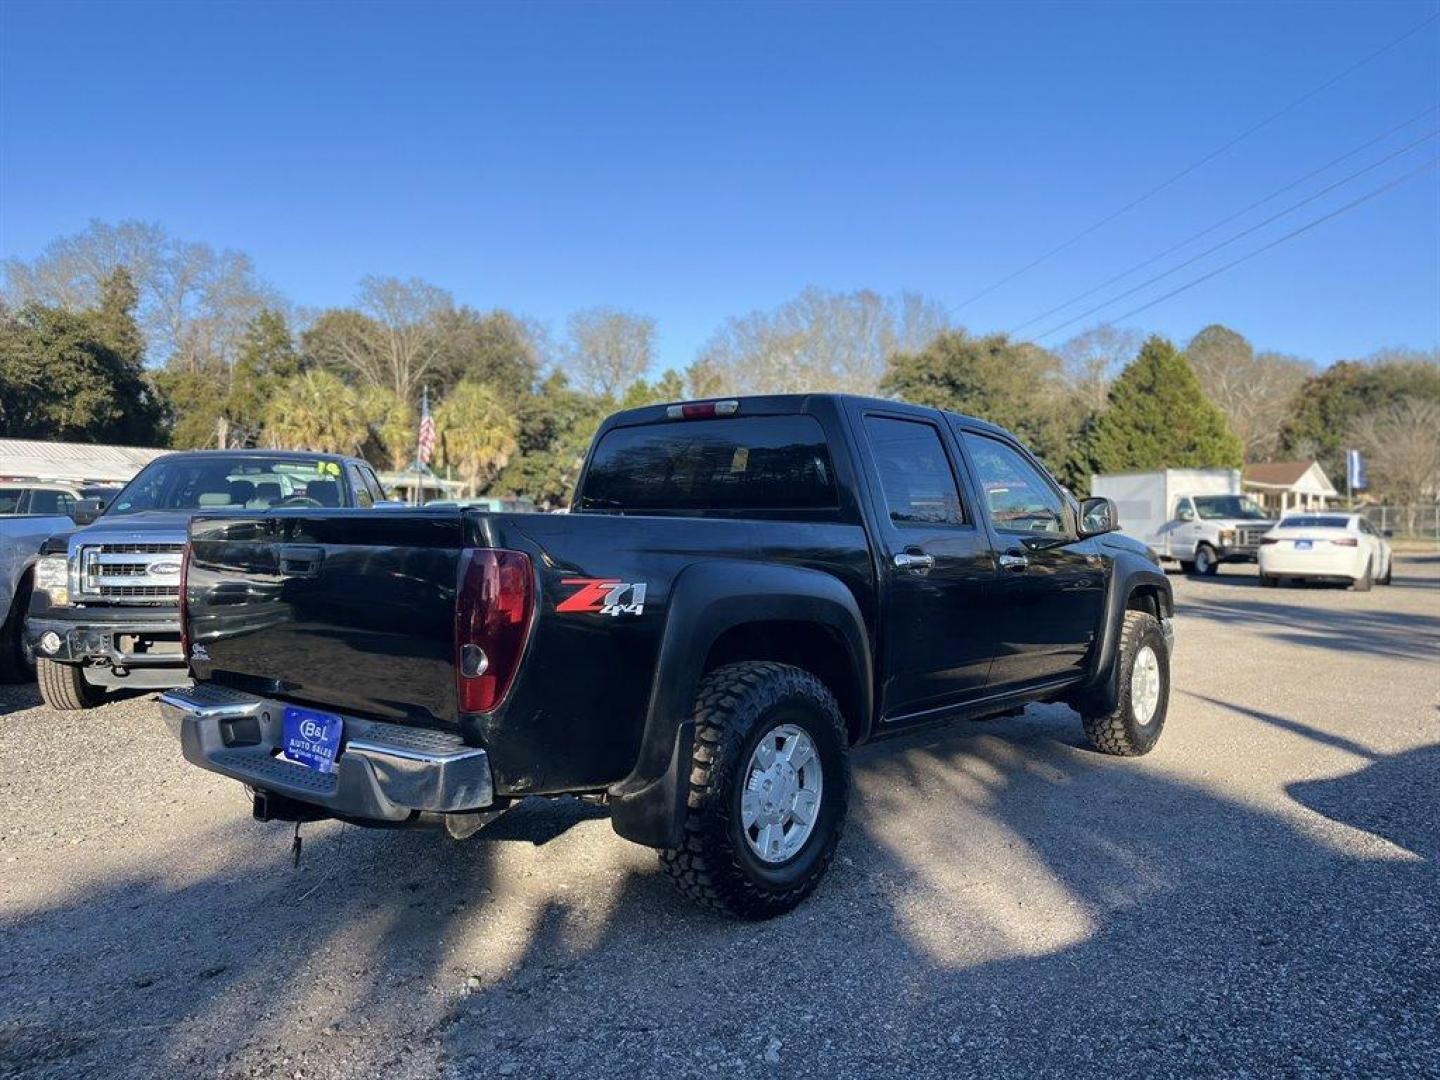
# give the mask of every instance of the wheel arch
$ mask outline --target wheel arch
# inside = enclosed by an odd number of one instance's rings
[[[1081,711],[1094,710],[1107,712],[1114,708],[1119,694],[1117,660],[1126,611],[1136,610],[1145,612],[1160,620],[1171,619],[1174,613],[1172,588],[1162,569],[1147,559],[1125,553],[1117,555],[1107,592],[1102,621],[1093,643],[1088,676],[1070,696],[1071,705]]]
[[[866,626],[853,593],[835,576],[811,568],[730,560],[711,560],[690,565],[677,577],[670,596],[637,759],[629,775],[609,789],[614,827],[625,838],[654,847],[674,847],[680,837],[693,733],[690,711],[701,679],[717,666],[741,660],[773,660],[801,667],[820,677],[837,697],[853,743],[867,738],[873,717],[872,654]]]

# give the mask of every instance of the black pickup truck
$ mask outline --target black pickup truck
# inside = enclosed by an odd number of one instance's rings
[[[1068,702],[1078,713],[1094,749],[1119,756],[1145,754],[1160,736],[1168,703],[1172,597],[1166,578],[1143,546],[1120,535],[1109,500],[1074,501],[1010,434],[976,419],[892,402],[831,395],[792,395],[652,406],[609,417],[591,444],[571,514],[283,509],[245,516],[205,513],[191,521],[182,590],[185,645],[197,685],[162,695],[162,711],[189,761],[250,785],[257,818],[296,821],[333,817],[368,825],[438,824],[463,837],[524,796],[574,794],[605,800],[619,835],[660,850],[663,864],[687,894],[730,912],[758,919],[790,909],[813,889],[832,859],[847,808],[850,747],[930,722],[1015,712],[1029,702]]]

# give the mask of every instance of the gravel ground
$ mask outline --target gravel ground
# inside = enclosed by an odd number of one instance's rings
[[[290,827],[252,823],[240,786],[185,765],[147,697],[118,701],[90,714],[52,714],[29,686],[0,689],[0,1076],[172,1075],[312,1077],[663,1074],[667,1076],[1440,1075],[1440,555],[1398,561],[1395,586],[1361,594],[1331,589],[1260,590],[1252,569],[1227,567],[1216,580],[1174,580],[1180,607],[1170,723],[1157,751],[1141,761],[1105,759],[1082,748],[1078,720],[1064,707],[1031,708],[1023,717],[935,730],[860,751],[851,823],[829,880],[797,913],[763,925],[736,924],[686,905],[662,876],[652,853],[616,838],[600,810],[571,800],[525,804],[480,837],[459,845],[435,834],[367,831],[331,823],[307,826],[300,867],[290,861]]]

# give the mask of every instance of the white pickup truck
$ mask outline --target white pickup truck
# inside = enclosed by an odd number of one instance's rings
[[[1111,499],[1117,507],[1121,532],[1144,543],[1159,559],[1178,562],[1182,570],[1208,576],[1216,574],[1222,562],[1256,562],[1261,537],[1276,524],[1255,501],[1242,493],[1240,471],[1219,469],[1166,469],[1091,476],[1091,495]]]

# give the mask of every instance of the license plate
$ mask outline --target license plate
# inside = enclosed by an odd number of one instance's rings
[[[1296,540],[1294,546],[1296,550],[1310,550],[1313,545],[1313,541],[1306,539],[1304,540]]]
[[[283,729],[282,750],[286,758],[320,772],[329,773],[334,772],[343,730],[343,721],[338,715],[286,706],[283,715]]]

